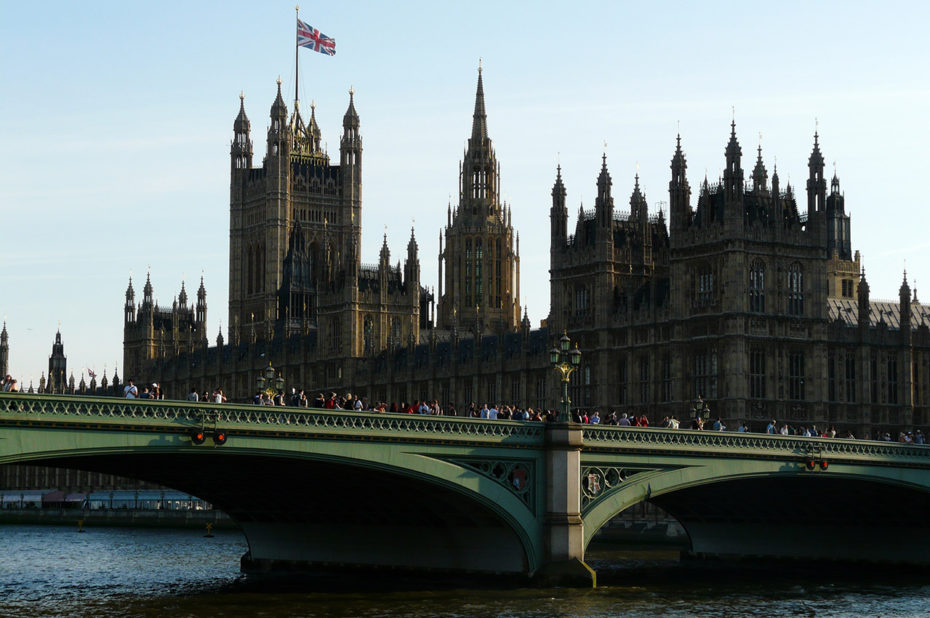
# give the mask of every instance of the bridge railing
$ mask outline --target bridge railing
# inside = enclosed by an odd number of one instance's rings
[[[583,441],[585,450],[605,449],[614,450],[619,449],[680,452],[705,453],[716,456],[725,453],[735,456],[742,454],[748,457],[770,454],[774,456],[792,455],[807,458],[856,460],[860,459],[873,461],[883,458],[899,460],[904,459],[918,460],[925,465],[930,465],[930,446],[840,438],[807,438],[803,437],[747,433],[602,426],[583,428]]]
[[[243,404],[217,404],[197,402],[91,397],[71,395],[0,393],[0,423],[34,423],[95,425],[107,430],[118,428],[131,429],[135,426],[156,427],[168,432],[183,433],[202,426],[222,428],[230,435],[250,433],[325,434],[354,434],[365,433],[381,437],[401,437],[405,439],[439,439],[452,441],[494,443],[513,445],[538,446],[545,441],[544,423],[512,421],[489,422],[478,419],[452,417],[328,410]]]

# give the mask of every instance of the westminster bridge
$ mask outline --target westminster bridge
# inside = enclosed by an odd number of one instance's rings
[[[37,464],[116,474],[186,491],[210,502],[240,523],[250,549],[242,561],[243,570],[380,567],[438,571],[514,573],[552,582],[593,584],[596,575],[584,562],[585,549],[598,529],[623,510],[648,500],[674,516],[687,531],[691,555],[853,560],[930,564],[930,447],[892,443],[734,433],[509,421],[258,406],[3,393],[0,397],[0,464]]]

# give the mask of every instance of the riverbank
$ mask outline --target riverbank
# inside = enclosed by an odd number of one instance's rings
[[[101,527],[160,528],[187,529],[206,529],[207,524],[212,524],[212,529],[238,530],[238,525],[223,512],[216,510],[149,510],[109,509],[90,510],[72,509],[15,509],[0,511],[0,525],[32,525]]]

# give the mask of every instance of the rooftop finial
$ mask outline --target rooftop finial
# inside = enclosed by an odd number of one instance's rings
[[[479,57],[479,62],[478,67],[479,75],[482,71],[482,59],[483,58]]]

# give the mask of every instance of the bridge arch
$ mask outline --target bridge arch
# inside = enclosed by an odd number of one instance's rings
[[[732,555],[827,559],[847,559],[892,562],[929,563],[925,549],[930,539],[930,526],[922,522],[930,508],[930,477],[925,470],[838,462],[829,464],[825,470],[818,465],[811,471],[804,462],[777,460],[697,460],[690,464],[637,472],[603,498],[591,502],[583,512],[586,547],[600,528],[615,516],[636,503],[647,501],[656,504],[680,522],[688,534],[691,554],[723,556]],[[904,537],[917,541],[903,543]]]
[[[238,434],[232,432],[225,446],[193,445],[186,433],[83,430],[50,431],[48,427],[4,427],[9,448],[0,448],[0,463],[26,463],[86,469],[142,479],[183,490],[210,501],[240,522],[250,545],[252,567],[261,569],[320,564],[405,567],[420,569],[533,573],[542,561],[542,531],[535,512],[539,507],[539,490],[521,495],[492,475],[474,474],[480,466],[473,447],[372,439],[357,440]],[[513,450],[489,446],[481,456],[485,461],[513,460]],[[541,455],[534,453],[522,464],[538,471],[543,467]],[[545,482],[534,478],[534,487]]]

